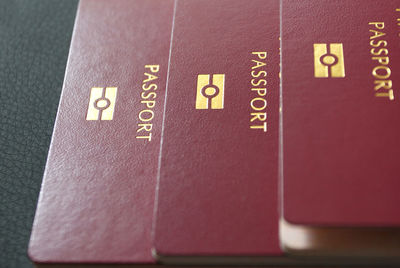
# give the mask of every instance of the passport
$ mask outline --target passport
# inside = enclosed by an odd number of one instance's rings
[[[350,249],[343,250],[350,242],[359,241],[351,250],[357,251],[359,255],[390,255],[399,256],[400,198],[398,191],[400,187],[398,157],[400,153],[399,125],[400,109],[400,1],[392,0],[383,2],[375,0],[337,1],[324,1],[308,0],[302,1],[282,0],[282,130],[281,137],[282,151],[283,219],[288,228],[306,228],[298,234],[303,244],[291,244],[292,250],[309,250],[307,241],[318,240],[319,234],[331,231],[329,236],[315,251],[328,244],[342,246],[342,254],[351,254]],[[295,237],[285,234],[283,244]],[[339,243],[332,243],[332,239],[347,237]],[[381,251],[385,247],[390,247],[390,254],[388,249]],[[308,233],[310,228],[317,232]],[[361,237],[365,241],[360,245]]]
[[[384,6],[377,0],[357,1],[339,1],[340,4],[327,1],[306,0],[301,2],[284,0],[282,11],[282,78],[283,100],[283,156],[284,178],[284,217],[291,222],[307,224],[361,226],[400,226],[400,217],[398,206],[400,199],[397,190],[400,186],[399,175],[400,167],[397,163],[397,157],[400,153],[400,139],[398,138],[400,113],[400,93],[397,89],[400,84],[400,42],[400,1],[386,1]],[[338,15],[343,9],[353,12],[354,16],[347,20]],[[329,63],[332,59],[336,62]]]
[[[163,108],[174,2],[167,0],[82,0],[79,5],[61,97],[29,247],[29,256],[37,263],[154,263],[151,253],[151,231]]]
[[[279,258],[283,254],[279,245],[278,180],[279,98],[279,1],[204,0],[200,1],[176,1],[164,120],[158,184],[156,217],[154,231],[154,254],[161,263],[228,264],[266,263],[270,257]]]

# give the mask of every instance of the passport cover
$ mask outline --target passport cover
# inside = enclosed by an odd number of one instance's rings
[[[246,1],[242,0],[177,1],[174,18],[174,26],[163,130],[154,242],[155,254],[163,261],[172,256],[276,256],[281,254],[278,238],[278,186],[279,56],[279,1],[271,0]]]
[[[284,217],[289,223],[324,226],[344,226],[395,227],[400,225],[400,215],[399,211],[400,197],[397,191],[400,187],[398,158],[400,154],[400,90],[400,1],[396,0],[381,1],[373,0],[340,1],[314,0],[297,1],[292,0],[282,0],[282,55],[283,131],[282,135],[283,149],[283,169]]]
[[[164,97],[172,22],[173,0],[119,0],[115,1],[97,0],[81,0],[79,7],[64,84],[33,228],[29,249],[30,259],[40,263],[152,263],[151,248],[151,225],[152,221]]]

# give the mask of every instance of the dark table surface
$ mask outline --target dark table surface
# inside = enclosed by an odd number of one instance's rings
[[[16,267],[20,268],[33,266],[29,260],[26,253],[46,159],[64,76],[77,5],[78,0],[0,0],[0,267]]]

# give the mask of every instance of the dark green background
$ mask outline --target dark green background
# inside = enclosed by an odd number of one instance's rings
[[[47,154],[60,95],[77,6],[77,0],[0,0],[0,267],[10,268],[15,267],[21,268],[33,266],[29,260],[26,253]]]

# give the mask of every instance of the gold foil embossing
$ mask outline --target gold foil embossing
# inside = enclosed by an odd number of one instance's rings
[[[373,63],[373,67],[371,73],[374,80],[374,85],[375,97],[392,101],[394,100],[393,82],[391,78],[392,72],[390,66],[390,61],[388,45],[388,41],[385,40],[387,35],[385,32],[385,22],[369,22],[370,30],[369,28],[370,38],[370,48],[371,59]]]
[[[250,101],[250,129],[260,131],[267,132],[268,128],[268,117],[267,113],[268,107],[267,97],[268,99],[267,80],[268,76],[267,69],[267,59],[268,53],[265,51],[262,52],[259,51],[251,53],[251,62],[252,62],[250,74],[251,76],[251,86],[252,98]]]
[[[196,109],[224,109],[225,74],[212,74],[214,75],[206,74],[199,74],[197,78],[197,82],[196,105]]]
[[[117,87],[108,87],[104,88],[98,87],[93,87],[91,90],[86,120],[90,121],[99,120],[104,120],[108,121],[113,120],[114,111],[116,98],[117,94]]]
[[[345,67],[344,62],[343,43],[334,43],[330,44],[320,43],[315,43],[314,46],[314,76],[317,78],[330,78],[328,77],[337,78],[341,78],[345,77]]]
[[[141,87],[142,91],[140,95],[141,99],[140,103],[141,105],[141,109],[138,115],[138,121],[136,135],[136,139],[141,139],[147,142],[151,142],[152,138],[153,122],[155,115],[155,111],[157,94],[157,90],[159,86],[159,79],[158,74],[160,70],[160,65],[144,65],[144,77]]]

